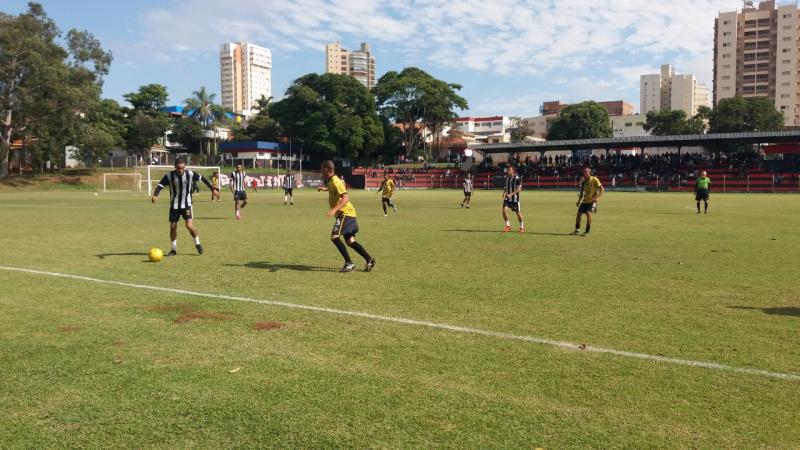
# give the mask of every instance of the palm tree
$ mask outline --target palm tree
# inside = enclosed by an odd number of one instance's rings
[[[183,112],[187,115],[201,124],[205,130],[214,130],[214,141],[216,145],[216,125],[225,119],[225,111],[222,106],[214,103],[216,94],[208,93],[205,87],[201,87],[200,90],[193,92],[193,96],[185,100]],[[209,145],[207,154],[211,153]]]

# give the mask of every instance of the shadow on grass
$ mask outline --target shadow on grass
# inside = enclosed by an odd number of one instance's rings
[[[287,264],[267,262],[250,262],[243,264],[225,264],[225,266],[232,267],[243,267],[255,269],[267,270],[270,272],[275,272],[283,270],[306,272],[339,272],[336,269],[328,267],[313,266],[302,264]]]
[[[749,310],[760,311],[766,314],[775,315],[779,315],[800,317],[800,307],[786,307],[764,308],[753,307],[737,306],[728,306],[732,309]]]
[[[439,230],[445,232],[473,233],[505,234],[502,230],[486,230],[474,229],[470,230],[462,229],[451,229],[447,230]],[[527,231],[523,234],[535,235],[558,236],[570,236],[570,233],[553,233],[539,232]],[[513,233],[520,234],[516,230],[512,229],[509,233]]]
[[[106,259],[108,257],[123,256],[138,256],[147,257],[149,253],[143,252],[129,252],[125,253],[107,253],[94,255],[98,258],[102,260],[102,259]]]

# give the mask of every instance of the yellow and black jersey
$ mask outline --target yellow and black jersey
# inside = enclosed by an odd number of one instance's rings
[[[326,181],[326,185],[329,193],[329,204],[331,208],[336,206],[343,195],[347,194],[346,186],[342,180],[337,176],[335,175]],[[356,217],[356,212],[351,202],[348,201],[337,213],[337,217],[341,216]]]
[[[393,193],[395,189],[395,185],[394,181],[390,178],[385,180],[384,180],[382,184],[380,189],[382,190],[382,196],[386,197],[390,197]]]
[[[592,176],[582,184],[582,188],[583,194],[582,203],[592,203],[596,201],[602,187],[600,180],[596,176]]]

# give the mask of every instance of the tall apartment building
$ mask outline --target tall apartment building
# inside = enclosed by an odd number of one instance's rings
[[[742,11],[720,13],[715,22],[714,74],[713,100],[716,105],[720,100],[738,95],[746,97],[761,96],[770,98],[783,115],[786,126],[800,126],[800,79],[798,75],[800,44],[800,11],[796,2],[778,5],[773,0],[759,2],[757,7],[753,1],[745,1]]]
[[[616,101],[596,102],[607,111],[610,116],[615,116],[630,115],[634,114],[634,106],[627,102],[620,100]],[[548,101],[543,103],[540,109],[541,116],[548,116],[560,114],[561,111],[569,105],[560,101]]]
[[[272,96],[271,75],[271,53],[270,49],[243,42],[234,43],[230,42],[221,45],[220,54],[221,80],[221,102],[223,107],[236,113],[248,116],[255,113],[254,108],[255,103],[262,95],[268,98]]]
[[[676,74],[669,64],[661,65],[661,72],[657,74],[649,74],[640,76],[640,113],[646,113],[651,111],[682,110],[689,116],[696,114],[699,106],[711,106],[708,97],[708,87],[698,83],[695,77],[689,74]]]
[[[376,83],[376,62],[368,43],[362,43],[360,49],[356,51],[350,51],[343,49],[340,42],[332,43],[326,45],[326,73],[349,75],[353,77],[370,89],[374,87]]]

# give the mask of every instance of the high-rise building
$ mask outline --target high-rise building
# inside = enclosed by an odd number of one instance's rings
[[[220,55],[221,77],[221,101],[223,107],[236,113],[247,116],[255,113],[254,108],[256,101],[263,96],[268,98],[272,96],[271,81],[271,50],[245,42],[229,43],[221,44]]]
[[[661,72],[657,74],[649,74],[640,76],[640,110],[642,114],[652,111],[683,110],[689,116],[696,114],[699,106],[710,106],[708,99],[708,89],[704,84],[699,84],[694,76],[689,74],[676,74],[669,64],[661,65]]]
[[[343,49],[340,42],[332,43],[326,45],[326,73],[349,75],[353,77],[370,89],[374,87],[377,81],[375,75],[376,63],[368,43],[362,43],[360,49],[356,51],[350,51]]]
[[[762,1],[756,6],[753,1],[748,0],[741,11],[724,12],[719,14],[715,22],[714,69],[713,101],[715,105],[721,100],[739,95],[746,97],[761,96],[771,98],[777,110],[783,113],[786,126],[800,126],[800,80],[797,69],[800,51],[800,11],[796,2],[776,6],[775,0]]]
[[[631,104],[622,100],[615,101],[610,101],[596,102],[605,109],[610,116],[618,116],[634,114],[634,106]],[[563,109],[571,105],[558,101],[547,101],[542,104],[540,111],[542,116],[548,116],[560,114]]]

